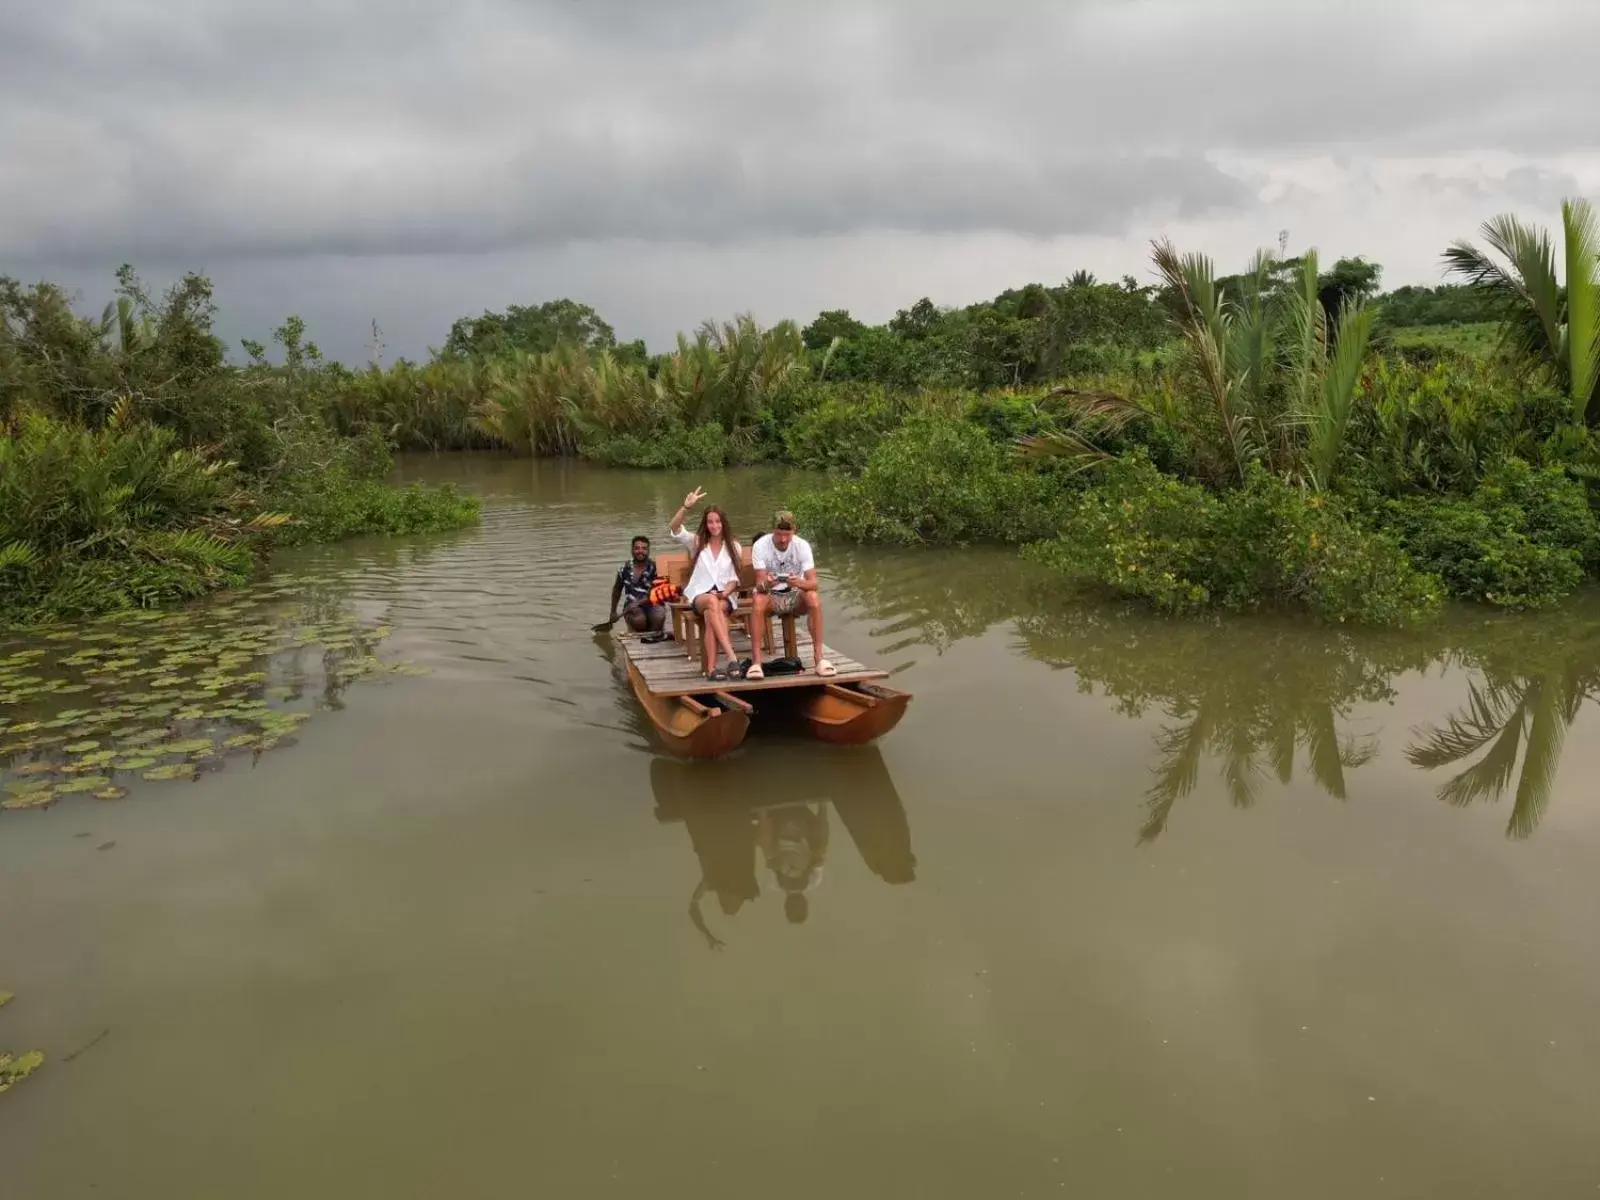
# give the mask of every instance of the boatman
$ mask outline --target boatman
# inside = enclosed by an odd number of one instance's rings
[[[768,613],[779,616],[806,613],[813,650],[815,672],[818,676],[832,677],[837,670],[824,656],[822,606],[811,545],[795,533],[795,522],[791,511],[781,510],[775,514],[771,532],[755,541],[751,554],[751,564],[756,574],[753,632],[765,630]],[[761,663],[761,637],[753,636],[752,664],[744,676],[748,681],[765,678]]]
[[[619,569],[611,594],[610,620],[614,621],[618,614],[618,605],[624,596],[628,599],[622,615],[629,628],[637,633],[659,631],[664,627],[666,612],[665,605],[651,603],[651,590],[656,574],[656,566],[650,555],[650,540],[641,534],[632,540],[630,560]]]

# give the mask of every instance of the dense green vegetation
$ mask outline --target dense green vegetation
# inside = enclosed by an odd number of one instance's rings
[[[0,381],[4,453],[21,464],[71,459],[87,480],[62,491],[38,464],[0,510],[0,572],[28,583],[10,612],[82,612],[114,577],[111,604],[152,603],[237,579],[260,544],[283,538],[436,527],[471,516],[466,502],[448,493],[391,493],[376,483],[392,450],[493,449],[527,456],[578,456],[609,465],[686,469],[771,460],[834,472],[835,483],[793,502],[812,532],[869,543],[1001,541],[1070,579],[1166,609],[1290,607],[1334,621],[1405,623],[1427,618],[1447,596],[1510,607],[1546,606],[1572,591],[1600,564],[1600,461],[1592,427],[1600,420],[1600,239],[1589,207],[1571,203],[1558,240],[1504,216],[1483,226],[1484,249],[1462,242],[1446,251],[1451,283],[1380,293],[1381,268],[1365,260],[1261,252],[1238,274],[1219,276],[1208,258],[1157,244],[1154,283],[1102,283],[1082,271],[1057,287],[1034,284],[961,309],[920,300],[879,326],[831,309],[809,323],[708,322],[661,355],[624,343],[593,308],[567,299],[459,320],[431,359],[353,370],[323,360],[293,317],[276,333],[277,353],[247,341],[248,363],[229,368],[210,332],[210,288],[193,277],[156,304],[128,273],[99,325],[73,318],[55,289],[6,286]],[[71,512],[60,534],[43,531],[50,511]],[[94,487],[113,488],[116,503],[98,509]]]
[[[246,367],[231,366],[212,328],[211,288],[203,277],[188,276],[163,297],[153,299],[125,267],[114,299],[98,322],[75,316],[60,288],[0,279],[0,624],[79,616],[188,599],[247,579],[270,547],[298,540],[329,540],[357,533],[404,533],[453,527],[476,519],[478,502],[447,489],[394,489],[381,481],[391,464],[389,444],[375,430],[339,431],[330,406],[335,377],[292,320],[277,332],[285,363],[270,367],[258,345]]]

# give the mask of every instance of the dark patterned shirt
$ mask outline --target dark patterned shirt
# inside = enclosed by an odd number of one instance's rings
[[[647,559],[636,576],[634,572],[634,565],[631,559],[619,569],[618,578],[622,588],[624,602],[648,603],[650,587],[656,575],[654,559]]]

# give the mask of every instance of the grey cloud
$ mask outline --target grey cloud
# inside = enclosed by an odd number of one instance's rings
[[[1524,166],[1513,169],[1504,176],[1501,190],[1518,202],[1548,209],[1558,207],[1563,199],[1581,195],[1581,188],[1576,178],[1568,172],[1550,170],[1534,166]]]
[[[874,228],[934,233],[1006,230],[1040,238],[1061,232],[1117,233],[1135,213],[1156,220],[1242,207],[1252,199],[1246,186],[1201,159],[1178,155],[1146,155],[1041,163],[917,152],[893,158],[769,154],[758,148],[732,155],[701,147],[636,160],[604,148],[546,143],[504,163],[485,161],[434,173],[419,163],[377,176],[350,175],[337,188],[285,186],[268,193],[257,177],[224,160],[146,141],[132,157],[118,190],[103,192],[92,228],[67,231],[58,226],[59,208],[40,204],[12,215],[13,249],[63,261],[93,261],[132,252],[163,259],[214,255],[385,254],[399,247],[413,253],[480,253],[516,247],[625,238],[653,241],[736,242],[769,236],[817,236]],[[118,224],[124,210],[140,214],[135,236]]]
[[[1480,201],[1491,197],[1548,211],[1558,209],[1562,200],[1583,195],[1582,185],[1572,173],[1525,164],[1500,174],[1482,171],[1472,174],[1444,174],[1429,172],[1418,175],[1416,182],[1434,194]]]
[[[0,53],[0,186],[12,202],[0,219],[0,254],[87,260],[120,255],[482,252],[550,242],[615,238],[717,240],[875,230],[962,232],[1003,228],[1030,236],[1111,233],[1166,216],[1249,208],[1252,189],[1206,160],[1206,150],[1290,151],[1352,144],[1453,147],[1566,139],[1592,114],[1593,75],[1567,70],[1589,29],[1600,42],[1600,7],[1560,4],[1567,22],[1524,20],[1484,30],[1446,20],[1448,4],[1287,6],[1232,0],[1228,22],[1209,4],[1014,3],[1002,11],[949,3],[797,4],[467,0],[445,7],[414,0],[339,0],[311,5],[63,0],[18,14]]]
[[[117,262],[215,271],[224,303],[254,303],[245,333],[295,308],[293,279],[374,309],[398,277],[441,297],[425,317],[378,311],[408,350],[442,315],[572,293],[597,272],[606,278],[603,311],[622,313],[653,337],[727,308],[739,279],[801,269],[807,244],[857,244],[867,257],[904,237],[963,264],[963,277],[988,288],[972,248],[990,237],[1122,246],[1127,271],[1143,263],[1145,238],[1170,223],[1212,218],[1255,242],[1307,212],[1388,203],[1550,203],[1578,181],[1547,166],[1472,179],[1441,166],[1386,198],[1370,163],[1506,151],[1521,160],[1600,149],[1600,78],[1592,68],[1600,4],[1578,0],[1467,8],[1453,0],[1016,0],[984,7],[962,0],[451,0],[186,0],[47,0],[12,4],[0,22],[0,272],[62,270],[99,296]],[[1334,162],[1339,184],[1269,179],[1268,168],[1312,154]],[[837,278],[831,305],[877,295],[865,271]],[[828,292],[820,280],[808,292],[764,292],[784,306]],[[648,253],[659,266],[648,282],[632,266]],[[251,278],[273,281],[269,299],[252,300]]]

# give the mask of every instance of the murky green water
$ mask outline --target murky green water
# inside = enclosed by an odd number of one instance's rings
[[[165,715],[184,740],[257,735],[281,744],[192,750],[162,761],[198,763],[194,782],[153,782],[110,766],[126,799],[66,795],[48,808],[0,813],[0,990],[0,1050],[44,1049],[47,1064],[0,1099],[0,1194],[21,1198],[658,1196],[1565,1197],[1600,1191],[1600,798],[1600,606],[1516,622],[1467,617],[1420,638],[1352,636],[1280,621],[1180,625],[1067,602],[1007,553],[825,551],[830,642],[888,665],[916,699],[898,731],[865,752],[753,739],[734,759],[693,767],[660,758],[592,623],[634,531],[657,533],[689,484],[700,481],[747,528],[794,485],[780,472],[697,478],[449,459],[406,469],[466,481],[490,500],[483,529],[446,537],[326,548],[285,561],[277,594],[241,602],[257,637],[225,665],[230,615],[180,672],[228,682]],[[46,665],[83,646],[43,642]],[[428,675],[397,675],[372,663],[416,663]],[[85,696],[29,698],[53,712]]]

